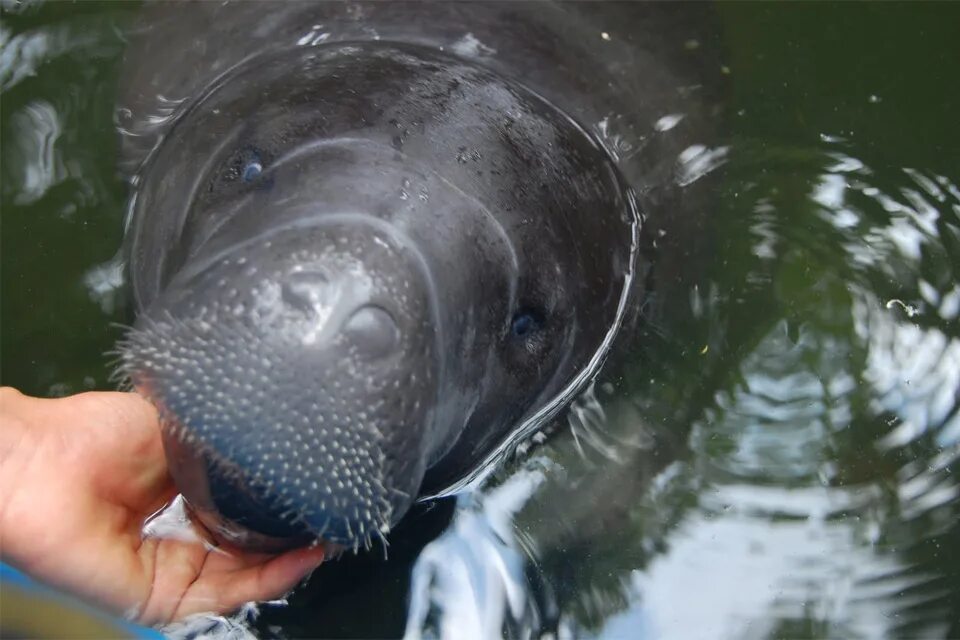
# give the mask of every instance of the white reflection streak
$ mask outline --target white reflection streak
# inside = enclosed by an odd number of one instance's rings
[[[680,186],[687,186],[705,176],[726,162],[729,146],[721,146],[713,148],[709,148],[702,145],[692,145],[681,152],[678,158],[678,165],[676,182]]]
[[[197,532],[192,524],[182,495],[177,495],[168,505],[148,518],[142,528],[142,537],[177,540],[192,543],[202,543],[206,546],[210,546],[206,542]]]
[[[960,489],[952,479],[925,472],[898,486],[898,496],[902,509],[901,516],[906,520],[911,520],[937,507],[953,504],[960,493]]]
[[[36,75],[36,70],[49,54],[50,41],[46,32],[23,33],[11,37],[11,30],[4,25],[0,25],[0,87],[5,92],[26,78]]]
[[[111,314],[117,309],[117,301],[122,294],[120,290],[124,282],[124,265],[122,253],[118,253],[111,259],[101,264],[96,265],[85,272],[83,276],[83,283],[87,288],[90,299],[98,303],[105,314]]]
[[[870,169],[865,166],[863,162],[856,158],[840,153],[829,153],[828,155],[837,162],[826,169],[832,174],[837,173],[855,173],[863,175],[867,175],[871,173]]]
[[[842,230],[857,226],[860,221],[860,215],[853,210],[844,206],[846,190],[848,186],[846,178],[842,175],[830,174],[823,174],[811,193],[811,199],[822,206],[821,215],[836,228]]]
[[[485,44],[478,39],[471,33],[468,32],[462,37],[451,45],[451,49],[459,55],[471,58],[477,58],[489,56],[496,54],[497,50]]]
[[[436,634],[442,638],[477,639],[502,637],[504,624],[509,614],[514,621],[536,615],[529,597],[523,574],[523,559],[518,551],[513,529],[513,515],[521,509],[544,479],[543,474],[537,471],[519,473],[481,498],[482,506],[459,507],[452,527],[439,538],[427,545],[421,553],[413,569],[405,638],[415,639]],[[466,496],[460,500],[474,500],[475,496]]]
[[[952,289],[940,298],[939,314],[943,319],[948,320],[956,319],[960,311],[960,284],[955,284]]]
[[[753,248],[753,254],[762,259],[774,259],[777,254],[776,248],[779,240],[779,236],[775,228],[775,207],[765,199],[758,202],[754,207],[755,219],[751,226],[750,230],[758,239]]]
[[[180,107],[186,102],[187,98],[169,98],[158,93],[155,97],[154,107],[155,112],[146,114],[144,118],[146,125],[159,128],[175,120],[179,115]],[[133,135],[137,135],[137,132],[127,132]]]
[[[594,125],[593,132],[601,144],[615,162],[623,162],[632,157],[642,149],[643,136],[637,136],[631,133],[629,125],[623,121],[623,116],[611,114],[605,117]]]
[[[12,116],[14,136],[12,149],[5,149],[4,162],[20,168],[20,187],[15,198],[15,204],[29,204],[41,198],[49,188],[66,177],[66,170],[57,155],[56,144],[62,130],[58,114],[51,104],[43,100],[38,100],[30,103]]]
[[[675,113],[666,115],[657,120],[654,125],[654,129],[659,132],[665,132],[674,128],[685,116],[685,114],[679,113]]]

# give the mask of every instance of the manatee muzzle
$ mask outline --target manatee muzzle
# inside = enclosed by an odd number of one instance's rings
[[[386,222],[361,214],[345,214],[289,225],[224,252],[178,274],[138,320],[123,350],[126,369],[135,387],[150,397],[161,410],[165,444],[173,478],[200,519],[219,535],[245,547],[277,548],[319,538],[355,547],[382,537],[414,501],[432,451],[433,410],[442,373],[438,358],[436,304],[432,281],[414,245]]]

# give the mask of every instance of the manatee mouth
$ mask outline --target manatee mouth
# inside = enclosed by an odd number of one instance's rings
[[[273,549],[319,538],[355,548],[382,537],[413,503],[433,449],[434,410],[441,373],[437,345],[436,299],[430,278],[414,247],[387,224],[358,215],[282,230],[221,255],[203,267],[180,273],[140,317],[122,347],[122,367],[135,387],[160,408],[168,460],[175,482],[199,518],[217,535],[243,547]]]

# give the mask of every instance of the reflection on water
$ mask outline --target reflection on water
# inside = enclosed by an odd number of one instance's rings
[[[53,107],[45,101],[41,100],[28,105],[11,117],[14,132],[21,136],[9,142],[17,148],[16,154],[22,161],[13,165],[10,170],[11,183],[16,186],[15,204],[28,204],[38,199],[54,184],[64,179],[66,172],[65,168],[55,154],[54,148],[61,131],[57,114]]]
[[[105,266],[116,255],[122,236],[120,221],[127,192],[116,170],[116,135],[111,119],[123,41],[117,24],[137,8],[129,3],[50,3],[5,1],[0,3],[5,11],[0,29],[0,212],[2,219],[0,285],[3,297],[0,312],[0,376],[3,382],[38,395],[61,395],[96,388],[109,388],[106,353],[121,333],[110,323],[127,321],[123,296],[107,292],[118,287]],[[87,272],[91,273],[89,286],[82,281]]]
[[[731,86],[728,124],[718,139],[677,149],[672,178],[684,188],[709,188],[711,199],[692,235],[682,219],[648,231],[664,257],[642,324],[551,435],[528,443],[477,493],[460,496],[451,521],[417,543],[396,542],[388,562],[363,560],[363,577],[342,590],[324,580],[348,581],[349,570],[321,572],[284,607],[266,607],[243,622],[264,637],[370,635],[648,638],[955,637],[960,634],[960,486],[960,190],[953,117],[960,105],[956,83],[938,81],[939,59],[960,59],[948,5],[905,13],[899,8],[820,6],[816,17],[801,7],[781,18],[764,5],[744,5],[725,14]],[[114,170],[112,99],[122,41],[116,28],[131,8],[51,5],[12,16],[0,32],[0,81],[3,87],[3,381],[42,395],[108,386],[105,352],[116,337],[108,322],[125,320],[116,255],[125,193]],[[630,119],[613,114],[593,128],[621,162],[632,162],[687,125],[685,113],[667,113],[639,134]],[[373,602],[384,612],[407,610],[406,622],[374,625],[363,616]],[[901,44],[894,53],[884,44],[893,33]]]
[[[523,636],[527,630],[540,628],[541,615],[524,576],[524,557],[513,526],[513,517],[544,479],[540,471],[521,471],[504,483],[481,496],[465,496],[449,530],[425,547],[414,567],[411,580],[411,600],[406,629],[407,638],[434,637],[482,638],[499,637],[504,633]]]

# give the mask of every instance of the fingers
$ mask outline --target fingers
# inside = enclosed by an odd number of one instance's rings
[[[146,538],[139,551],[144,573],[150,585],[139,612],[139,620],[146,624],[164,624],[197,613],[209,612],[222,614],[231,612],[248,602],[275,599],[290,591],[323,561],[325,554],[323,546],[297,549],[275,556],[226,551],[197,543],[168,539]]]
[[[317,546],[289,551],[280,555],[266,558],[260,555],[235,556],[215,555],[222,552],[213,551],[204,566],[201,574],[186,593],[173,614],[171,619],[181,619],[194,613],[205,612],[228,613],[248,602],[275,599],[287,593],[323,562],[325,555],[323,546]],[[230,570],[226,569],[225,565],[240,565]]]
[[[325,548],[321,545],[292,550],[266,561],[258,566],[248,568],[237,573],[237,590],[233,595],[241,602],[271,599],[281,596],[292,590],[296,585],[321,564],[325,558]]]
[[[187,615],[177,613],[191,597],[195,600],[195,605],[199,605],[203,595],[196,587],[210,558],[210,551],[201,544],[170,539],[160,539],[147,537],[138,551],[145,578],[149,583],[147,594],[143,599],[138,616],[141,622],[148,624],[166,623]],[[212,603],[207,601],[207,607],[194,608],[191,612],[213,610]]]

